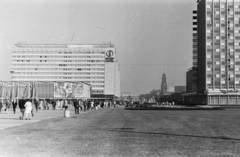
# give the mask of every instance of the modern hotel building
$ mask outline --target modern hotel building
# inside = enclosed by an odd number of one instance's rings
[[[197,0],[197,11],[197,54],[197,94],[186,97],[184,98],[191,102],[189,103],[198,104],[221,105],[240,105],[240,0]]]
[[[120,97],[120,72],[119,65],[116,58],[116,50],[113,44],[109,43],[105,44],[91,44],[87,45],[77,44],[33,44],[20,43],[16,44],[16,48],[12,49],[12,80],[15,81],[82,81],[90,84],[92,88],[92,98],[109,98]]]

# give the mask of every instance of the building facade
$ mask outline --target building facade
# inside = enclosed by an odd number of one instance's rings
[[[197,92],[197,67],[193,67],[189,69],[188,70],[186,74],[186,92],[188,93]]]
[[[186,93],[186,86],[175,86],[174,89],[175,93]]]
[[[240,105],[240,0],[198,0],[197,9],[197,45],[198,57],[197,68],[198,66],[197,75],[197,85],[198,99],[200,102],[200,104],[221,105],[231,104],[234,105]]]
[[[15,81],[82,81],[87,83],[91,85],[93,98],[107,98],[120,97],[120,72],[119,65],[116,58],[116,50],[113,44],[110,43],[106,44],[91,44],[87,45],[77,44],[33,44],[20,43],[16,44],[16,48],[12,49],[12,80]]]

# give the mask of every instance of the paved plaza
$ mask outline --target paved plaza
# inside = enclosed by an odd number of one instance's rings
[[[20,112],[19,108],[17,108],[16,114],[14,114],[12,109],[7,113],[3,110],[6,108],[3,108],[0,114],[0,130],[2,130],[6,128],[23,125],[36,122],[47,119],[53,118],[64,117],[64,110],[51,110],[53,109],[45,110],[39,110],[38,112],[34,111],[34,117],[31,117],[31,120],[19,120]],[[70,115],[75,115],[74,111],[74,107],[73,107],[69,105]],[[81,112],[80,110],[80,114],[85,112]]]
[[[87,112],[78,116],[73,115],[73,108],[71,108],[71,118],[63,118],[63,110],[57,110],[41,111],[31,120],[20,120],[12,114],[5,114],[1,115],[0,119],[8,116],[8,120],[5,120],[4,123],[14,121],[18,124],[27,124],[17,127],[10,127],[0,131],[1,138],[0,143],[0,147],[1,157],[38,157],[42,156],[46,157],[61,156],[59,157],[80,156],[167,156],[239,156],[240,152],[240,134],[239,109],[230,109],[214,111],[205,110],[185,111],[133,110],[125,110],[122,108],[108,108]],[[31,123],[38,120],[40,122]],[[46,118],[40,118],[41,115]]]

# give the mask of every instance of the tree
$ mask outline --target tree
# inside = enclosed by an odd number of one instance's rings
[[[131,95],[128,95],[127,97],[128,101],[132,101],[132,99],[133,99]]]

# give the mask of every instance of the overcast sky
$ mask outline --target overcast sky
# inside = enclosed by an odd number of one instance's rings
[[[62,44],[66,43],[75,44],[96,44],[108,41],[115,45],[117,53],[117,58],[120,65],[121,77],[121,92],[131,92],[136,95],[147,93],[151,90],[160,88],[162,74],[164,70],[167,77],[167,83],[169,87],[173,87],[177,85],[186,85],[186,70],[192,66],[192,10],[196,8],[196,0],[95,0],[68,0],[63,1],[59,0],[0,0],[0,80],[6,81],[11,79],[10,71],[11,69],[11,50],[18,41],[26,41],[27,43],[50,44]],[[74,37],[72,41],[71,40],[74,32]]]

